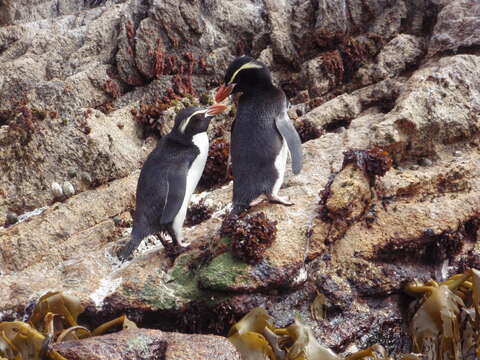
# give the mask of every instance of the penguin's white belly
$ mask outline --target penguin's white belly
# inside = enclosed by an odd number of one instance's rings
[[[278,177],[275,182],[272,192],[273,195],[277,195],[283,183],[286,166],[287,159],[288,153],[288,147],[286,141],[282,137],[282,147],[275,160],[274,165],[278,173]]]
[[[182,228],[186,215],[191,196],[193,193],[202,175],[208,155],[209,145],[208,133],[204,132],[193,136],[192,142],[198,147],[200,152],[191,165],[187,174],[185,194],[180,210],[175,217],[172,226],[180,243],[183,239],[182,234]]]

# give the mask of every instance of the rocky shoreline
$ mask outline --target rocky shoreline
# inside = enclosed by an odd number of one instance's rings
[[[479,230],[480,210],[480,5],[473,1],[408,0],[318,1],[177,1],[143,0],[108,1],[38,0],[34,6],[23,0],[0,2],[0,222],[5,224],[0,230],[0,322],[23,318],[31,303],[50,290],[76,295],[87,309],[79,320],[94,326],[126,313],[139,327],[195,334],[226,335],[229,328],[252,308],[262,306],[275,318],[277,328],[291,324],[299,312],[320,342],[341,354],[379,342],[391,353],[410,352],[408,305],[413,300],[404,294],[405,284],[413,279],[442,281],[469,268],[480,268]],[[208,104],[231,58],[245,52],[269,64],[276,83],[284,89],[291,103],[289,114],[304,139],[305,166],[300,176],[288,173],[281,193],[295,201],[295,207],[261,204],[250,213],[262,212],[277,225],[276,239],[258,264],[248,264],[235,258],[219,231],[231,199],[231,184],[217,175],[223,172],[233,111],[212,123],[209,175],[194,202],[203,200],[201,222],[186,229],[185,236],[193,241],[193,249],[171,262],[153,238],[144,243],[132,261],[121,264],[113,254],[129,236],[136,184],[140,167],[159,136],[170,128],[176,110],[191,104]],[[371,151],[381,148],[393,162],[381,175],[344,161],[352,150]],[[310,306],[319,292],[326,297],[326,319],[317,322],[310,314]],[[160,339],[178,336],[144,329]],[[212,341],[231,347],[223,338]],[[62,191],[51,191],[55,182]]]

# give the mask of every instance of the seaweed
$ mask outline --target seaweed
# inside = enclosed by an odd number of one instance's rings
[[[276,229],[277,222],[269,220],[262,211],[253,215],[248,215],[244,213],[227,217],[222,224],[221,234],[232,239],[232,252],[235,257],[250,264],[255,264],[261,261],[264,253],[271,245],[275,239],[277,228]]]
[[[232,175],[228,173],[228,165],[230,149],[230,144],[222,137],[217,137],[210,143],[208,158],[201,178],[199,182],[199,186],[210,189],[211,188],[222,185],[228,182],[232,179]]]
[[[425,283],[412,282],[406,286],[406,292],[413,296],[421,296],[417,304],[417,309],[412,317],[410,329],[414,351],[424,354],[425,359],[434,360],[452,359],[457,360],[464,360],[477,359],[480,354],[480,340],[478,336],[480,320],[480,271],[472,268],[461,274],[457,274],[440,283],[432,280]]]
[[[40,298],[35,305],[28,322],[15,321],[9,322],[0,322],[0,358],[4,357],[14,360],[67,360],[51,348],[51,344],[71,340],[76,340],[103,334],[115,327],[135,328],[136,324],[131,321],[124,315],[101,325],[92,331],[77,323],[78,316],[85,310],[78,299],[60,292],[49,292]]]
[[[304,143],[310,140],[316,139],[320,137],[322,135],[322,131],[319,129],[308,120],[302,120],[304,121],[299,121],[295,122],[295,127],[300,137],[302,143]]]
[[[203,198],[199,203],[191,204],[187,211],[185,222],[185,226],[189,227],[197,225],[207,220],[211,217],[213,213],[213,209],[207,206]]]

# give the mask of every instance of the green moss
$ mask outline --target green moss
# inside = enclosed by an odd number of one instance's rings
[[[186,253],[177,258],[174,265],[170,270],[168,274],[170,279],[168,284],[175,292],[180,297],[193,300],[202,297],[202,292],[198,286],[198,278],[197,271],[195,271],[198,253]]]
[[[167,286],[159,277],[149,276],[143,285],[138,289],[124,289],[124,292],[130,297],[140,300],[151,307],[155,310],[164,310],[179,309],[178,298],[173,290]]]
[[[199,280],[202,286],[205,288],[218,291],[226,291],[239,288],[248,284],[249,274],[249,265],[233,257],[232,252],[225,252],[215,258],[206,266],[199,271]]]

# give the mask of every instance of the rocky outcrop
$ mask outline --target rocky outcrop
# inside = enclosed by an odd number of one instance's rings
[[[23,316],[30,301],[47,291],[60,290],[77,295],[87,307],[83,321],[98,324],[125,312],[141,326],[176,331],[225,334],[232,322],[256,306],[266,307],[282,327],[292,322],[294,312],[300,312],[319,340],[339,351],[380,341],[391,351],[407,352],[404,283],[414,278],[440,280],[457,271],[479,266],[480,176],[480,58],[476,36],[474,3],[462,1],[269,1],[126,1],[91,1],[80,4],[39,1],[27,9],[22,1],[0,4],[0,43],[0,222],[7,225],[0,229],[0,320]],[[129,236],[138,170],[156,141],[149,133],[165,134],[177,109],[193,103],[207,104],[229,61],[240,52],[263,58],[293,105],[289,112],[306,141],[303,145],[305,161],[301,174],[294,177],[289,171],[281,193],[296,203],[292,207],[263,203],[249,210],[251,214],[262,212],[276,224],[276,239],[258,261],[247,263],[235,257],[228,237],[219,232],[230,206],[232,185],[224,180],[209,181],[193,201],[209,216],[197,216],[203,221],[184,230],[193,247],[172,263],[155,237],[146,238],[132,260],[121,264],[114,254]],[[142,351],[174,351],[177,343],[185,342],[206,351],[205,358],[219,358],[207,338],[139,330],[62,345],[57,351],[81,358],[103,358],[100,352],[115,346],[120,357],[142,357]],[[216,120],[210,129],[219,153],[226,149],[232,114]],[[382,171],[350,160],[352,154],[384,154],[389,165]],[[312,318],[309,307],[319,291],[326,297],[326,315],[322,321]],[[215,337],[212,341],[227,358],[232,350]],[[127,350],[122,344],[138,335],[138,348]],[[225,163],[211,174],[224,174]]]
[[[175,333],[167,333],[156,330],[132,329],[108,335],[93,338],[81,341],[69,341],[55,345],[55,350],[67,359],[75,360],[90,359],[94,360],[107,359],[157,359],[161,360],[214,359],[236,360],[241,358],[231,343],[226,338],[210,335],[191,335]]]

